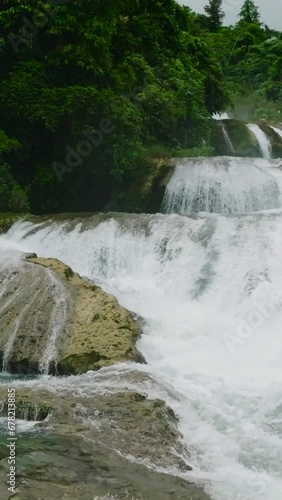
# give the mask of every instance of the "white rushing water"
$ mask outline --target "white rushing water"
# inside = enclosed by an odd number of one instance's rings
[[[67,296],[64,288],[61,283],[50,270],[47,270],[50,283],[50,287],[54,301],[54,306],[52,311],[48,333],[48,340],[40,364],[40,372],[43,374],[48,375],[52,360],[56,363],[57,355],[57,340],[64,327],[67,315]]]
[[[200,211],[227,214],[242,214],[262,210],[274,209],[282,207],[282,173],[279,167],[281,160],[269,161],[258,159],[223,157],[202,158],[179,160],[173,175],[167,187],[162,207],[162,211],[166,213],[174,213],[189,214]]]
[[[271,128],[282,138],[282,130],[276,127],[272,126]]]
[[[233,145],[227,130],[225,125],[226,124],[222,123],[222,128],[225,141],[229,149],[229,153],[235,155],[235,153],[236,153]]]
[[[30,333],[38,336],[38,315],[34,314],[36,310],[40,311],[48,295],[52,298],[53,305],[50,315],[50,319],[46,335],[47,341],[41,357],[40,370],[41,374],[48,374],[51,364],[56,364],[57,354],[57,341],[65,325],[67,310],[67,302],[68,296],[63,286],[54,273],[47,269],[42,269],[46,279],[43,282],[35,267],[29,267],[29,278],[32,289],[26,303],[23,302],[22,307],[18,312],[12,312],[12,308],[17,303],[19,299],[28,295],[27,284],[23,277],[22,273],[24,269],[23,252],[19,245],[13,243],[4,236],[0,236],[0,318],[6,314],[11,315],[9,322],[7,341],[3,348],[2,373],[8,372],[9,366],[9,362],[15,348],[18,337],[21,333],[22,326],[29,316],[34,315],[33,326],[30,325]]]
[[[225,113],[217,113],[213,114],[213,119],[218,120],[230,119],[230,115],[229,117],[228,113],[224,112]]]
[[[159,396],[167,400],[179,417],[181,431],[191,451],[192,472],[189,477],[203,481],[214,500],[282,500],[282,337],[281,333],[282,315],[282,213],[280,199],[281,171],[276,164],[257,160],[231,159],[237,162],[220,172],[221,195],[232,208],[222,210],[230,215],[202,213],[191,216],[171,215],[122,215],[103,217],[97,216],[76,225],[72,222],[35,225],[25,221],[16,224],[6,236],[15,248],[63,260],[76,271],[102,284],[104,289],[116,295],[122,305],[139,314],[145,319],[144,332],[138,346],[149,364],[143,367],[164,390]],[[81,384],[91,395],[92,373],[78,378],[52,380],[49,385],[58,391],[71,384]],[[212,175],[216,176],[215,165],[207,166],[208,159],[202,159],[203,175],[211,182]],[[190,168],[180,173],[184,182],[191,183]],[[239,206],[254,212],[238,216]],[[117,388],[120,380],[115,374],[113,381]],[[209,211],[210,204],[199,204]],[[238,177],[231,172],[236,165]],[[174,175],[179,175],[180,163]],[[251,184],[257,194],[254,198]]]
[[[258,143],[262,153],[264,159],[271,159],[272,157],[272,147],[269,139],[267,136],[260,127],[256,124],[250,124],[246,126],[249,128],[249,129],[254,135]]]
[[[25,420],[17,419],[17,431],[19,434],[29,432],[34,429],[39,422],[33,421],[29,421]],[[0,435],[2,430],[6,435],[7,429],[7,418],[3,417],[0,417]]]

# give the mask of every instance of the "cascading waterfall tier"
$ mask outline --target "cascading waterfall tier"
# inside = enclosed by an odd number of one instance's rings
[[[251,132],[252,132],[256,139],[262,152],[263,158],[268,159],[268,160],[272,158],[272,147],[269,139],[267,136],[260,127],[256,124],[249,124],[247,126]]]
[[[139,347],[148,361],[147,370],[163,387],[173,392],[175,399],[168,401],[180,418],[181,431],[191,450],[194,469],[192,478],[205,481],[214,500],[253,499],[280,500],[282,492],[281,463],[282,459],[281,402],[282,369],[281,365],[282,279],[281,257],[282,233],[282,211],[277,211],[228,218],[214,214],[202,214],[187,218],[178,215],[132,216],[123,214],[105,217],[95,216],[80,222],[51,223],[35,225],[27,222],[19,223],[10,230],[8,237],[16,245],[26,251],[34,250],[43,256],[52,255],[66,262],[79,272],[100,283],[108,291],[115,294],[123,305],[144,317],[146,321]]]
[[[200,212],[212,212],[224,214],[242,214],[257,211],[273,209],[282,207],[281,195],[282,191],[282,173],[280,169],[281,160],[269,161],[258,159],[223,157],[216,157],[212,158],[202,158],[178,160],[175,170],[170,181],[167,186],[161,210],[166,213],[173,213],[188,214]]]
[[[271,128],[282,138],[282,130],[276,127],[272,126]]]
[[[278,162],[252,159],[216,158],[180,161],[168,186],[164,201],[165,211],[177,211],[188,214],[131,215],[121,214],[96,215],[85,219],[58,221],[51,220],[38,224],[26,221],[15,224],[6,236],[8,243],[25,252],[35,252],[44,257],[55,257],[67,263],[76,271],[101,284],[106,291],[115,294],[121,304],[144,318],[144,331],[138,346],[149,364],[143,366],[133,365],[135,370],[146,371],[161,389],[160,394],[178,415],[180,429],[190,450],[193,469],[187,479],[202,482],[213,500],[282,500],[282,360],[282,273],[281,258],[282,236],[281,173]],[[51,380],[57,391],[64,390],[64,384],[79,384],[91,394],[92,375],[88,374],[80,378]],[[114,367],[115,389],[119,382],[119,369]],[[150,394],[151,388],[147,386],[143,389]],[[120,371],[132,368],[121,366]]]

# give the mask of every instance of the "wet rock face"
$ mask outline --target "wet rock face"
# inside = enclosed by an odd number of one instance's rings
[[[17,399],[16,408],[16,419],[38,422],[43,421],[53,412],[54,408],[49,404],[42,402],[34,403],[28,397],[23,399]],[[8,400],[3,400],[0,406],[0,417],[6,417],[8,412]]]
[[[33,255],[27,255],[24,262],[0,270],[0,280],[3,292],[0,298],[0,308],[2,312],[0,320],[0,358],[2,367],[12,373],[33,374],[40,372],[66,375],[83,373],[89,370],[95,370],[122,361],[145,361],[135,347],[135,343],[141,332],[140,327],[129,312],[119,306],[115,298],[103,292],[101,288],[82,279],[67,266],[54,259],[41,259]]]
[[[263,122],[262,121],[259,125],[263,132],[266,134],[270,141],[272,148],[273,157],[276,158],[282,158],[282,139],[280,135],[270,126],[267,124]]]
[[[230,119],[226,119],[222,120],[213,120],[212,129],[212,134],[211,139],[215,155],[247,157],[261,157],[262,153],[254,135],[249,130],[246,122],[240,120]],[[273,158],[282,158],[282,141],[281,137],[271,126],[264,122],[258,122],[258,125],[268,138],[271,144]],[[226,132],[231,142],[234,152],[230,151],[230,148],[224,136],[223,127],[225,127]]]
[[[109,448],[97,442],[92,443],[79,436],[63,436],[53,435],[51,439],[47,437],[44,439],[34,438],[25,444],[25,450],[19,456],[17,460],[17,476],[19,485],[17,494],[14,498],[18,500],[113,500],[207,500],[207,496],[198,488],[183,479],[164,474],[151,470],[140,464],[136,464],[117,454]],[[1,460],[0,478],[1,484],[5,484],[6,476],[5,458]],[[12,497],[7,495],[8,491],[4,490],[1,494],[1,500],[7,500]]]
[[[118,451],[125,455],[131,454],[137,460],[146,460],[161,467],[175,466],[178,470],[187,471],[191,469],[181,456],[186,456],[189,461],[189,455],[180,441],[181,436],[177,428],[177,420],[172,410],[163,402],[159,400],[150,400],[144,395],[133,391],[102,394],[96,392],[94,396],[90,398],[80,393],[79,386],[74,386],[71,391],[67,385],[61,394],[54,394],[47,389],[43,390],[39,388],[32,391],[23,387],[17,389],[17,418],[41,422],[38,428],[42,431],[52,429],[57,435],[70,435],[77,434],[83,436],[89,440],[94,439],[113,449]],[[0,387],[0,398],[1,406],[0,417],[5,417],[7,413],[7,395],[5,390]]]
[[[225,120],[213,120],[212,133],[212,144],[214,148],[215,155],[247,157],[261,157],[261,152],[259,146],[256,141],[255,138],[247,127],[246,123],[242,121],[231,119]],[[231,153],[223,132],[223,126],[224,126],[229,137],[235,152]]]
[[[181,436],[176,428],[177,420],[173,412],[161,400],[150,400],[143,394],[132,391],[100,394],[98,384],[95,392],[88,395],[81,390],[82,384],[73,385],[73,381],[64,380],[64,391],[52,391],[39,387],[17,387],[17,399],[22,410],[33,407],[42,410],[48,411],[48,419],[38,424],[34,429],[32,435],[21,435],[18,441],[17,456],[18,499],[23,500],[56,499],[75,500],[79,498],[87,499],[144,500],[165,500],[174,499],[209,500],[202,490],[189,483],[189,454],[181,442]],[[6,473],[6,449],[4,442],[2,447],[0,435],[0,482]],[[156,472],[153,467],[165,469],[169,468],[184,479]],[[142,379],[144,386],[152,382],[140,373],[135,376]],[[0,387],[0,402],[7,397],[7,390]],[[127,381],[133,383],[135,374],[129,374]],[[5,415],[5,409],[2,403],[2,412],[0,416]]]
[[[48,341],[50,318],[52,314],[53,303],[52,294],[52,287],[49,282],[48,276],[43,269],[36,269],[28,264],[19,262],[12,264],[0,270],[1,295],[0,302],[1,315],[0,320],[0,347],[3,368],[12,372],[27,374],[38,373],[41,357],[41,353],[43,353]]]
[[[155,213],[159,212],[162,202],[166,187],[175,167],[175,159],[162,158],[151,162],[151,167],[147,173],[141,177],[136,179],[129,187],[122,203],[121,210],[126,212],[141,213]]]

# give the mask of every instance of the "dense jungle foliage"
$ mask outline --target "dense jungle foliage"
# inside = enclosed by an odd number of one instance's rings
[[[235,26],[225,27],[221,0],[209,0],[204,15],[199,15],[171,0],[3,0],[0,7],[0,211],[31,211],[35,213],[99,210],[113,197],[121,200],[129,184],[152,167],[150,158],[170,154],[183,155],[183,150],[208,152],[212,114],[234,106],[236,110],[246,110],[246,102],[256,117],[277,121],[282,110],[282,34],[264,25],[253,2],[246,0]]]

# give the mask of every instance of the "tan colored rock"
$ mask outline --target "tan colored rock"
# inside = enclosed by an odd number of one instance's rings
[[[133,319],[131,314],[119,305],[116,299],[105,292],[99,287],[83,279],[68,266],[55,259],[32,258],[27,261],[47,268],[56,274],[63,283],[65,288],[69,293],[69,300],[72,305],[71,316],[69,320],[69,337],[61,339],[62,352],[58,360],[58,371],[62,374],[76,374],[110,365],[123,361],[145,361],[135,347],[135,343],[141,333],[139,325]]]
[[[52,374],[57,370],[59,374],[77,374],[111,365],[118,362],[129,361],[145,362],[143,358],[136,348],[135,343],[141,332],[140,327],[129,312],[120,306],[115,298],[106,293],[99,287],[75,274],[68,266],[55,259],[35,258],[33,256],[10,272],[11,278],[6,285],[6,290],[0,300],[0,309],[2,313],[0,321],[0,356],[8,358],[8,370],[18,373],[36,373],[40,369],[46,372],[46,366]],[[0,283],[6,280],[6,272],[3,277],[0,272]]]

